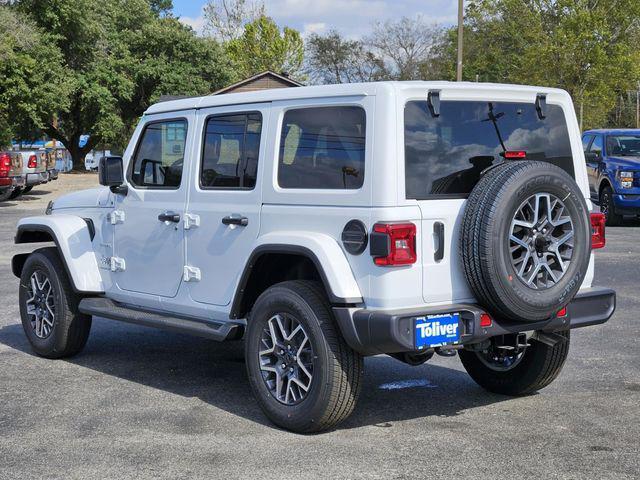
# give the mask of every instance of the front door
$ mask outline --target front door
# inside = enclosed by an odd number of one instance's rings
[[[126,176],[129,189],[127,195],[119,195],[115,210],[111,215],[115,236],[112,270],[117,269],[113,279],[121,290],[165,297],[175,297],[181,281],[184,264],[184,253],[182,221],[187,199],[190,150],[195,111],[155,116],[143,126],[136,147],[128,164]]]
[[[259,232],[261,204],[261,185],[257,180],[264,166],[269,108],[268,103],[230,107],[219,107],[198,111],[198,131],[203,132],[194,167],[195,173],[189,198],[188,211],[192,225],[185,231],[186,247],[186,265],[199,273],[199,278],[189,282],[190,298],[200,303],[225,306],[231,302],[237,280],[241,274]]]

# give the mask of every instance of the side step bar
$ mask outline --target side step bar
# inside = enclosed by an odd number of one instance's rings
[[[88,297],[81,300],[78,307],[80,312],[85,314],[102,317],[134,324],[194,335],[220,341],[240,339],[245,327],[241,322],[211,322],[198,319],[172,316],[166,313],[154,311],[145,311],[127,306],[103,297]]]

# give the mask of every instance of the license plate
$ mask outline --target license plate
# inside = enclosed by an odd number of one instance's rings
[[[459,342],[460,338],[460,313],[448,313],[444,314],[431,315],[416,318],[414,324],[416,349],[423,349],[433,347],[455,344]]]

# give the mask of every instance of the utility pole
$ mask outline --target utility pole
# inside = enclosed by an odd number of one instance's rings
[[[463,54],[463,30],[464,8],[464,0],[458,0],[458,38],[457,61],[457,75],[456,77],[457,81],[462,81]]]
[[[638,86],[636,92],[636,128],[640,128],[640,83],[639,81]]]

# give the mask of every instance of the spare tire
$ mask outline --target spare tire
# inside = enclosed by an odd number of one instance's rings
[[[583,194],[571,176],[561,169],[549,163],[533,161],[504,162],[485,171],[470,195],[465,209],[460,240],[463,268],[470,287],[479,303],[497,318],[532,322],[551,318],[571,301],[582,283],[588,267],[591,249],[591,233],[588,209]]]

